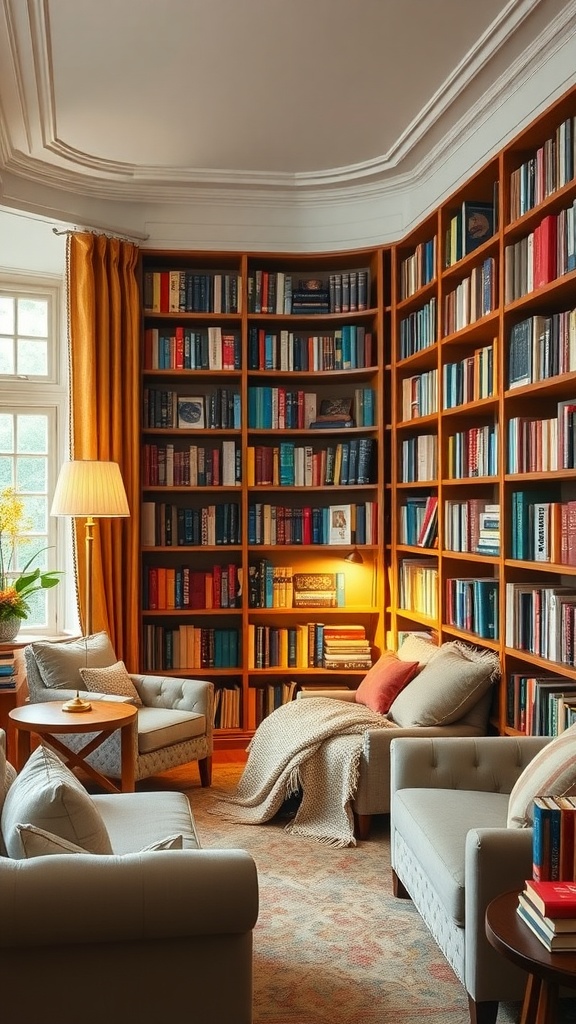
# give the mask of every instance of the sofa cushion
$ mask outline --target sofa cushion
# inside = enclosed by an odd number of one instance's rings
[[[85,848],[62,838],[46,830],[30,824],[20,824],[16,826],[22,843],[25,858],[29,859],[40,856],[58,854],[83,854],[88,852]],[[182,849],[183,845],[183,835],[175,834],[153,842],[142,848],[140,852]]]
[[[104,822],[91,798],[79,781],[54,752],[42,745],[34,751],[9,789],[5,799],[1,820],[1,830],[7,852],[12,859],[24,858],[24,849],[17,828],[17,824],[28,823],[47,830],[93,853],[112,853],[112,848]]]
[[[360,683],[355,694],[356,701],[381,714],[387,713],[394,699],[419,670],[419,661],[400,661],[393,652],[385,652],[370,669]]]
[[[99,793],[92,797],[106,825],[114,853],[120,855],[139,851],[157,840],[158,836],[183,835],[183,849],[197,849],[201,847],[189,801],[184,793],[176,791],[142,791],[135,793],[123,793],[119,794]]]
[[[101,632],[72,641],[60,642],[39,641],[30,645],[43,683],[47,688],[87,689],[80,675],[80,668],[101,668],[113,665],[117,660],[116,655],[106,632]]]
[[[87,690],[106,694],[129,697],[136,706],[142,706],[142,701],[127,671],[123,661],[119,661],[112,665],[103,668],[83,667],[78,670]]]
[[[576,793],[576,759],[574,755],[576,736],[576,723],[550,741],[527,765],[517,780],[509,796],[507,826],[514,828],[530,827],[533,822],[533,801],[536,796],[557,796]]]
[[[409,633],[404,639],[398,648],[396,654],[399,659],[403,661],[417,661],[421,668],[430,661],[439,650],[438,644],[430,638],[427,638],[414,633]]]
[[[489,651],[479,651],[458,642],[448,642],[438,649],[432,658],[396,698],[390,709],[390,718],[401,727],[438,726],[458,721],[478,702],[500,672],[497,655]]]
[[[393,814],[396,846],[413,852],[423,876],[422,886],[436,893],[446,912],[460,927],[464,927],[465,907],[465,855],[466,837],[471,828],[505,828],[507,808],[507,794],[478,791],[431,789],[401,789],[394,794]],[[397,849],[396,857],[403,857],[401,851]]]
[[[203,735],[206,730],[205,716],[194,712],[180,711],[168,708],[160,708],[143,706],[138,713],[138,749],[140,754],[148,753],[165,748],[173,744],[187,741]]]

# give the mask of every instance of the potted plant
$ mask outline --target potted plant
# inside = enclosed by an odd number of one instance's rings
[[[20,628],[21,622],[26,619],[30,612],[29,601],[33,594],[42,589],[50,589],[58,584],[62,575],[61,571],[43,571],[38,567],[31,569],[32,564],[47,547],[40,548],[27,562],[17,576],[13,568],[18,538],[26,534],[27,528],[24,512],[24,504],[13,488],[9,487],[0,492],[0,642],[9,642],[15,638]]]

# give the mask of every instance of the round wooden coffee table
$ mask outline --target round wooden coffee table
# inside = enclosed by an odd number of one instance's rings
[[[499,896],[490,903],[486,912],[486,932],[489,942],[504,956],[529,973],[522,1010],[520,1024],[556,1024],[556,1015],[559,987],[576,988],[576,953],[554,952],[550,953],[517,914],[519,890],[515,890]]]
[[[91,710],[80,713],[71,714],[62,710],[64,701],[32,703],[12,709],[8,714],[14,723],[16,731],[16,751],[17,769],[20,770],[30,755],[31,746],[30,739],[32,733],[49,739],[49,744],[63,756],[69,767],[79,767],[93,780],[110,792],[133,792],[135,785],[135,764],[134,749],[137,709],[134,705],[107,701],[93,701]],[[121,783],[120,788],[85,760],[116,728],[121,730]],[[57,738],[58,734],[75,734],[80,733],[98,733],[77,752],[71,750]]]

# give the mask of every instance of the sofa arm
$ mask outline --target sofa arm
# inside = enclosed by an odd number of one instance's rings
[[[427,738],[419,736],[414,738],[405,737],[393,739],[390,747],[391,769],[391,791],[407,788],[459,789],[492,792],[510,793],[516,781],[530,760],[550,741],[550,737],[449,737]]]
[[[255,862],[244,850],[183,850],[179,851],[145,852],[120,856],[54,855],[15,861],[3,857],[0,862],[0,903],[2,907],[0,946],[54,946],[59,944],[133,941],[203,935],[246,933],[254,927],[258,914],[258,883]]]
[[[212,721],[213,717],[214,685],[210,681],[160,675],[153,675],[131,674],[131,678],[135,685],[145,706],[164,708],[168,708],[181,711],[189,711],[205,715],[208,720]]]

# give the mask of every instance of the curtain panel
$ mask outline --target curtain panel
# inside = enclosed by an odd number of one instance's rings
[[[67,244],[68,337],[69,346],[71,411],[71,458],[114,461],[119,464],[130,507],[130,519],[97,519],[94,532],[93,555],[93,631],[107,630],[119,659],[124,660],[129,671],[138,671],[139,571],[139,390],[140,302],[137,272],[139,248],[128,241],[90,233],[70,233]],[[81,623],[85,623],[85,582],[86,578],[84,522],[73,523],[78,596]]]

